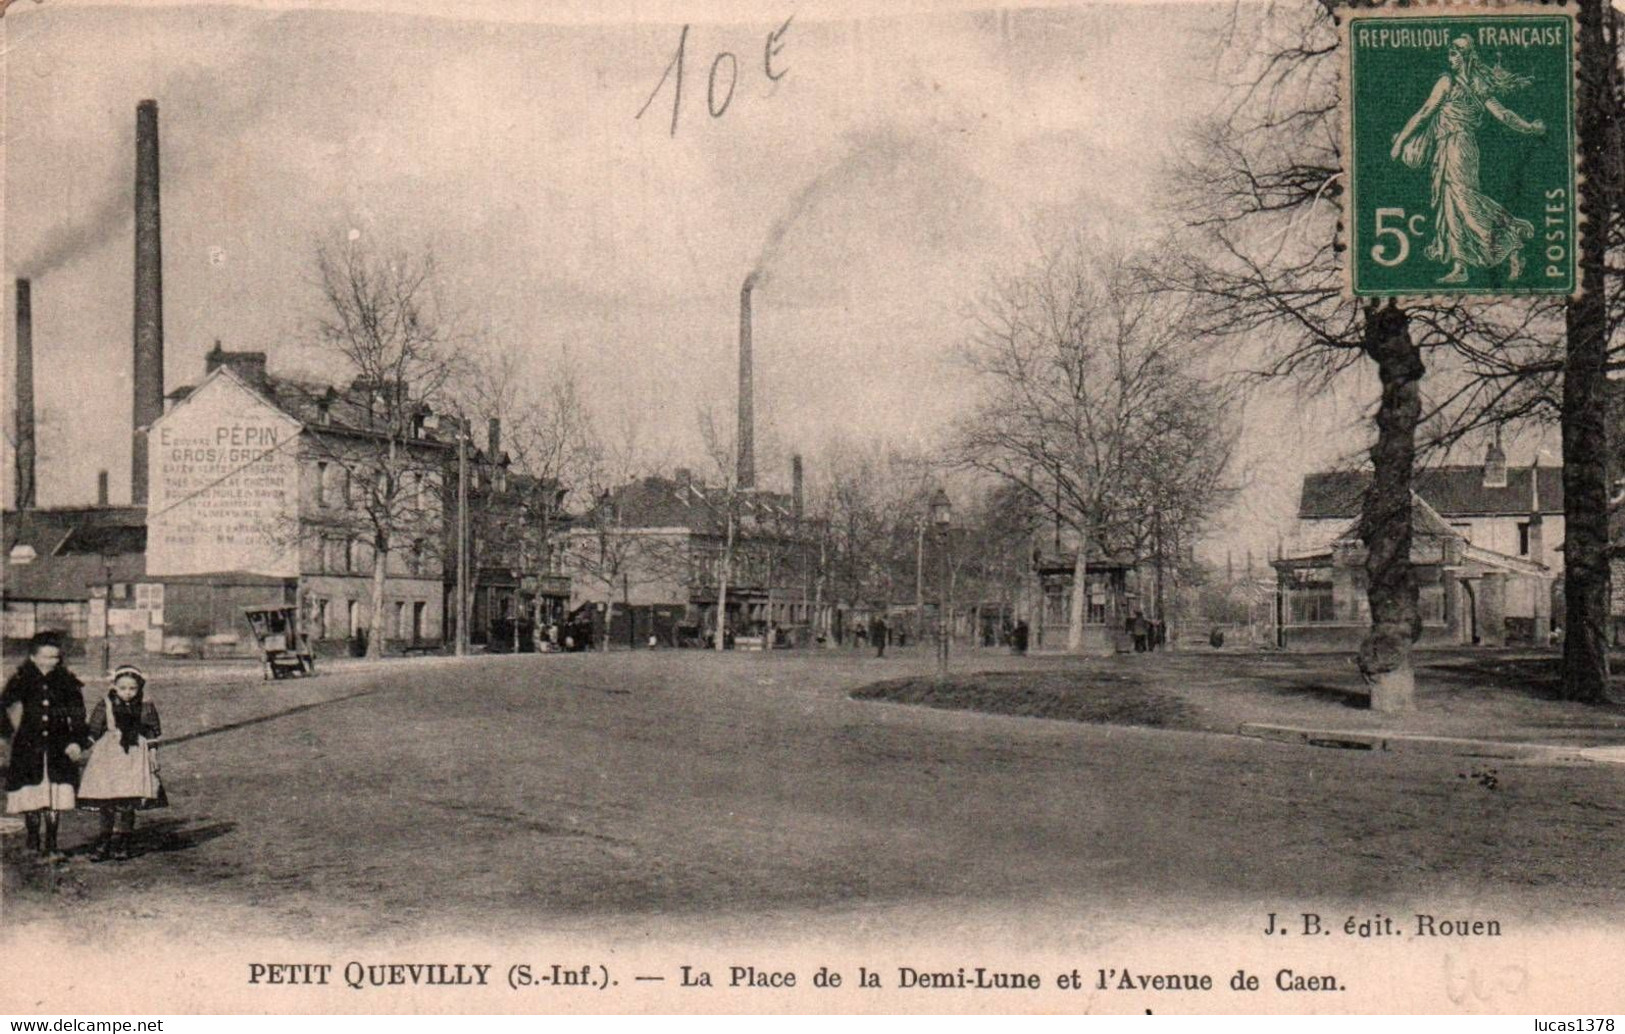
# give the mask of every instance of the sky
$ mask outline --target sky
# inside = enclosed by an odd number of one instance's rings
[[[966,311],[994,275],[1024,263],[1040,237],[1066,227],[1115,241],[1151,240],[1161,219],[1158,178],[1187,121],[1220,98],[1209,42],[1219,4],[1081,3],[1004,8],[960,3],[767,2],[555,3],[284,2],[223,6],[45,1],[14,6],[4,19],[6,374],[11,367],[10,278],[33,277],[37,404],[44,415],[39,497],[44,506],[90,501],[98,469],[110,469],[114,501],[128,498],[134,110],[142,97],[160,103],[167,388],[197,380],[209,347],[266,350],[273,373],[323,372],[306,342],[320,303],[310,282],[316,244],[357,233],[370,242],[434,251],[453,303],[494,342],[523,351],[534,377],[567,363],[601,416],[633,414],[658,460],[701,466],[697,410],[733,411],[739,285],[760,264],[766,275],[754,299],[760,479],[772,486],[790,449],[812,452],[834,434],[865,440],[927,441],[965,408],[972,388],[953,356],[967,334]],[[1348,453],[1347,429],[1360,413],[1357,384],[1348,400],[1317,400],[1299,412],[1281,392],[1254,400],[1243,441],[1244,502],[1214,537],[1236,551],[1267,551],[1291,511],[1302,472]],[[683,88],[673,130],[675,57],[682,42]],[[776,29],[773,75],[763,56]]]

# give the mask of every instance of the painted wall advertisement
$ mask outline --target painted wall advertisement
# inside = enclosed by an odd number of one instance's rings
[[[234,572],[290,577],[298,573],[294,537],[299,481],[296,438],[300,425],[230,377],[217,375],[153,425],[149,433],[149,533],[147,559],[149,577]]]

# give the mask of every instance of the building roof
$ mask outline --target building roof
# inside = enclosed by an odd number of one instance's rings
[[[700,534],[726,534],[726,490],[702,484],[689,479],[649,476],[619,487],[600,499],[588,521],[605,506],[613,507],[615,525],[630,528],[683,528]],[[740,495],[740,504],[747,520],[753,517],[760,522],[790,521],[794,515],[790,496],[783,493],[752,491]]]
[[[1432,467],[1415,472],[1414,490],[1444,519],[1530,513],[1537,495],[1532,489],[1532,473],[1538,469],[1538,499],[1540,512],[1545,515],[1563,514],[1562,468],[1549,466],[1508,468],[1506,487],[1485,487],[1482,465]],[[1359,516],[1363,496],[1372,479],[1369,471],[1328,471],[1308,474],[1303,479],[1298,516],[1302,519],[1351,519]]]
[[[1417,492],[1412,491],[1411,532],[1414,538],[1449,538],[1464,539],[1463,535],[1455,529]],[[1338,537],[1338,541],[1360,541],[1360,519],[1357,515]]]
[[[6,511],[0,518],[6,555],[0,559],[0,581],[8,598],[21,600],[80,601],[91,597],[91,587],[113,582],[139,581],[145,579],[146,507],[137,506],[79,507]],[[12,551],[20,546],[32,549],[34,558],[24,563],[12,563]]]
[[[387,402],[378,402],[379,394],[368,381],[358,378],[343,388],[320,382],[268,374],[263,369],[263,353],[222,352],[227,359],[257,358],[258,362],[248,364],[249,374],[230,361],[213,366],[197,385],[180,385],[166,395],[176,405],[184,404],[209,378],[229,375],[244,388],[258,395],[279,411],[309,427],[332,432],[351,432],[366,435],[378,435],[388,432],[379,420],[387,410]],[[416,414],[423,422],[419,442],[442,445],[455,441],[455,434],[435,420],[428,406],[418,405]]]

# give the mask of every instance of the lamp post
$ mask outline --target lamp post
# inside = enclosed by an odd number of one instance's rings
[[[103,552],[101,555],[104,579],[103,592],[104,613],[102,647],[102,668],[105,673],[111,673],[112,669],[110,660],[112,631],[111,626],[111,619],[113,596],[112,565],[113,554]]]
[[[945,491],[939,487],[930,503],[931,519],[937,534],[940,560],[939,627],[938,660],[941,673],[947,675],[949,661],[949,638],[951,631],[949,620],[949,584],[950,566],[948,552],[949,534],[952,518],[952,505]]]
[[[469,430],[467,418],[459,416],[457,420],[457,457],[458,461],[457,506],[456,593],[454,654],[460,657],[468,655],[470,640],[467,627],[469,618],[468,581],[469,575],[468,534],[469,509],[468,504],[468,460],[467,449]]]

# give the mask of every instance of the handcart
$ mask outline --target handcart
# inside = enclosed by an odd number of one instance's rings
[[[265,680],[315,675],[315,660],[307,637],[299,631],[296,608],[291,606],[243,607],[244,615],[261,650],[265,667]]]

